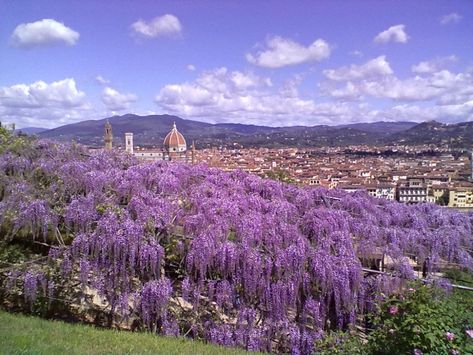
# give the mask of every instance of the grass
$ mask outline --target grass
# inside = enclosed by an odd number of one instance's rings
[[[0,354],[7,354],[147,354],[193,354],[246,354],[242,350],[227,348],[179,338],[162,337],[147,333],[134,333],[130,332],[95,328],[89,325],[75,324],[46,320],[35,317],[8,313],[0,309]]]

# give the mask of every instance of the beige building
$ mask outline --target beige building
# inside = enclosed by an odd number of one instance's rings
[[[420,179],[409,179],[407,182],[399,184],[397,188],[398,201],[409,204],[422,203],[429,202],[427,201],[428,193],[428,188],[426,184]]]
[[[367,192],[370,196],[378,198],[382,198],[390,200],[394,200],[396,196],[396,186],[393,184],[371,184],[369,185],[347,185],[339,186],[337,187],[347,192],[352,193],[358,191],[363,191]]]
[[[392,184],[373,184],[369,185],[366,185],[366,187],[368,194],[374,197],[378,198],[382,198],[390,200],[395,200],[396,194],[396,185]]]
[[[449,202],[448,207],[472,208],[473,208],[473,187],[469,186],[467,187],[457,187],[450,189],[449,194]]]

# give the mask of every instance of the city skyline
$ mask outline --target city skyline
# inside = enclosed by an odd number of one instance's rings
[[[0,71],[0,113],[2,121],[13,122],[20,128],[30,126],[50,128],[89,119],[99,119],[116,114],[172,114],[185,118],[213,123],[228,122],[275,126],[328,124],[333,125],[356,122],[438,120],[444,122],[470,121],[473,117],[473,49],[469,34],[473,33],[472,3],[467,1],[414,2],[348,2],[334,1],[289,3],[285,1],[263,2],[138,2],[100,3],[89,1],[41,1],[5,1],[0,7],[5,16],[0,25]]]

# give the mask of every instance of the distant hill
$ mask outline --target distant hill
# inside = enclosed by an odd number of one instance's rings
[[[135,145],[146,146],[161,146],[165,136],[170,130],[174,122],[186,138],[189,145],[193,140],[199,148],[224,145],[232,145],[236,144],[247,147],[268,147],[341,146],[359,144],[441,144],[447,142],[455,143],[459,146],[472,145],[473,141],[472,123],[463,123],[452,125],[447,125],[436,122],[427,122],[419,124],[412,122],[386,122],[360,123],[335,126],[320,125],[309,127],[304,126],[274,127],[228,123],[213,124],[185,119],[170,115],[159,115],[141,116],[130,114],[115,116],[99,120],[90,120],[63,126],[50,130],[40,132],[38,136],[66,141],[75,141],[86,145],[99,147],[103,145],[103,136],[104,124],[108,118],[112,126],[115,146],[123,146],[125,132],[133,132]]]
[[[134,142],[138,145],[149,145],[160,144],[164,140],[165,136],[171,129],[174,122],[177,124],[179,130],[185,135],[187,139],[195,139],[199,137],[199,132],[215,134],[211,124],[188,120],[184,120],[176,116],[166,115],[140,116],[129,114],[126,115],[109,117],[108,119],[112,125],[113,136],[115,145],[122,145],[124,140],[124,136],[126,132],[130,132],[134,133]],[[80,143],[93,146],[103,146],[103,137],[104,125],[107,119],[100,120],[90,120],[63,126],[40,133],[41,137],[58,139],[59,140],[74,140]]]
[[[46,128],[32,127],[24,127],[26,128],[15,129],[15,133],[22,133],[30,135],[37,134],[39,133],[47,130]]]
[[[421,144],[432,144],[443,145],[447,144],[453,147],[464,148],[471,148],[473,145],[473,122],[465,122],[454,124],[445,124],[435,121],[427,121],[416,125],[404,131],[393,134],[389,137],[389,141],[408,145]]]
[[[124,144],[124,134],[131,131],[134,135],[134,142],[136,145],[147,146],[161,145],[167,133],[171,130],[173,123],[176,123],[179,130],[186,138],[189,144],[194,140],[199,142],[200,145],[208,145],[223,144],[231,140],[235,140],[244,135],[253,133],[252,129],[246,132],[244,127],[234,126],[227,124],[212,124],[196,121],[186,120],[176,116],[168,115],[159,115],[141,116],[130,114],[120,116],[115,116],[100,120],[91,120],[63,126],[40,133],[40,137],[51,138],[66,141],[74,140],[80,143],[93,146],[102,146],[104,125],[108,119],[112,125],[112,129],[114,138],[114,144],[119,146]],[[253,126],[258,130],[262,130],[268,132],[272,132],[273,128],[268,127]]]
[[[337,126],[339,127],[354,128],[363,131],[375,133],[383,135],[390,135],[395,133],[404,131],[413,127],[418,124],[414,122],[387,122],[379,121],[381,122],[367,123],[359,123]]]

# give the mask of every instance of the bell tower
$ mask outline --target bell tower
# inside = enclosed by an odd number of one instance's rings
[[[133,143],[133,133],[125,133],[125,151],[131,154],[133,154],[134,150]]]
[[[107,150],[111,150],[112,148],[113,135],[112,132],[112,127],[109,121],[107,120],[105,124],[104,131],[104,135],[105,149]]]

